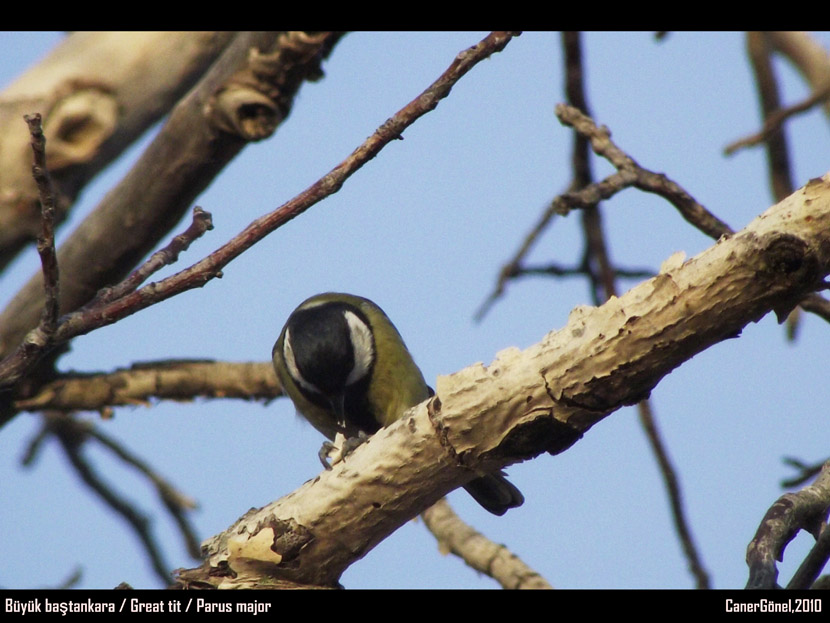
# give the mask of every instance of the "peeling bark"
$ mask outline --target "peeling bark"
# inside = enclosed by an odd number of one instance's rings
[[[825,287],[824,278],[830,271],[830,175],[813,181],[754,220],[749,226],[687,261],[676,255],[665,263],[660,274],[599,307],[577,307],[566,325],[525,350],[507,349],[488,366],[478,364],[438,379],[435,397],[411,410],[406,417],[379,432],[333,468],[279,500],[246,514],[232,527],[202,544],[205,561],[202,568],[180,572],[179,581],[222,587],[273,582],[275,578],[317,586],[336,586],[342,572],[398,527],[477,474],[548,453],[555,454],[569,447],[594,425],[619,408],[641,401],[672,370],[709,346],[740,335],[742,328],[774,310],[783,318],[807,293]]]

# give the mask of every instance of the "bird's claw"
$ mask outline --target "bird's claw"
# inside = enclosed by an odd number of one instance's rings
[[[336,450],[337,446],[333,443],[329,441],[324,441],[318,453],[318,456],[322,464],[326,470],[332,470],[332,464],[329,463],[328,458],[332,451]]]
[[[335,442],[325,441],[317,455],[326,470],[331,470],[334,465],[343,460],[359,446],[370,438],[364,431],[360,431],[356,437],[347,438],[339,432],[336,436]],[[329,463],[330,456],[332,457]]]
[[[365,432],[359,431],[357,436],[346,439],[342,445],[341,455],[344,458],[369,439]]]

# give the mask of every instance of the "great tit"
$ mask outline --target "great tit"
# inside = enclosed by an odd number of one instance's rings
[[[297,307],[289,317],[272,351],[273,364],[280,383],[299,413],[331,441],[340,432],[351,443],[372,434],[401,418],[408,409],[424,401],[433,394],[395,327],[380,307],[366,298],[342,293],[325,293],[312,296]],[[520,491],[508,481],[500,471],[474,479],[464,487],[480,505],[493,514],[502,515],[509,509],[520,506],[525,501]]]

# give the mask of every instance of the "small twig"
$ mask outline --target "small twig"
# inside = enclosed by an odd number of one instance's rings
[[[830,459],[812,464],[808,464],[794,457],[785,457],[782,462],[798,470],[798,474],[788,479],[783,480],[780,485],[784,488],[792,488],[801,485],[817,476],[820,472],[824,463]]]
[[[823,89],[813,93],[800,102],[789,106],[777,109],[765,118],[762,128],[759,132],[728,144],[724,149],[725,155],[731,155],[743,148],[747,148],[768,141],[772,134],[779,131],[785,121],[799,114],[809,111],[817,105],[826,102],[830,96],[830,84]]]
[[[33,153],[32,174],[38,189],[41,208],[41,231],[37,240],[37,248],[41,261],[44,286],[45,301],[40,324],[47,342],[55,333],[59,312],[60,301],[59,286],[59,272],[55,247],[54,229],[56,212],[55,205],[55,191],[46,165],[46,140],[43,133],[40,113],[23,116],[29,128]]]
[[[591,277],[590,270],[583,263],[577,266],[566,267],[556,264],[552,264],[537,266],[532,265],[517,269],[510,277],[515,278],[531,275],[539,275],[569,277],[576,276],[586,276]],[[636,279],[641,279],[650,278],[655,275],[655,271],[648,269],[628,269],[611,267],[612,274],[615,278]]]
[[[710,589],[710,578],[702,562],[690,530],[684,507],[678,478],[669,458],[668,453],[656,427],[656,422],[653,416],[650,401],[644,400],[637,404],[640,420],[655,454],[668,492],[674,523],[691,571],[696,580],[698,589]]]
[[[454,512],[446,500],[442,499],[422,513],[421,517],[438,542],[442,551],[453,553],[471,568],[496,580],[504,589],[548,589],[553,588],[540,574],[529,567],[503,545],[496,544],[461,520]]]
[[[55,589],[60,590],[68,590],[76,587],[81,581],[83,576],[83,572],[81,567],[76,567],[65,580],[58,585]]]
[[[784,494],[767,511],[754,537],[748,546],[746,558],[749,569],[747,588],[768,589],[777,587],[778,571],[776,561],[783,559],[783,551],[801,529],[810,532],[819,543],[797,574],[799,587],[805,587],[815,578],[826,563],[829,550],[826,546],[827,518],[830,507],[830,462],[826,462],[814,483],[797,492]]]
[[[598,199],[605,199],[630,186],[659,195],[671,203],[681,214],[685,220],[707,235],[714,239],[734,232],[730,227],[711,213],[679,185],[660,173],[655,173],[645,169],[613,143],[610,138],[610,131],[604,127],[598,127],[592,119],[574,107],[559,103],[556,108],[556,113],[562,123],[571,126],[578,132],[589,138],[593,151],[608,160],[619,172],[578,192],[563,197],[563,203],[569,207],[580,207],[595,204]]]
[[[614,288],[614,271],[605,240],[600,206],[597,204],[583,209],[581,216],[585,245],[582,262],[582,267],[589,280],[594,304],[599,305]],[[567,102],[572,106],[588,114],[589,108],[584,83],[584,73],[581,39],[580,32],[565,31],[562,35],[566,72],[565,90]],[[572,162],[573,177],[570,187],[573,191],[583,189],[593,183],[589,142],[585,136],[575,132],[573,137]]]
[[[45,139],[42,129],[40,113],[23,116],[30,130],[33,158],[32,174],[38,189],[41,208],[41,230],[37,239],[37,249],[41,262],[44,293],[44,305],[38,326],[29,332],[14,352],[0,362],[0,388],[16,383],[23,375],[24,371],[34,365],[53,344],[59,320],[60,302],[59,273],[54,236],[55,212],[55,192],[46,166]]]
[[[159,474],[146,463],[113,439],[105,435],[92,426],[86,426],[86,434],[95,439],[126,463],[132,466],[147,478],[155,487],[163,504],[168,510],[179,528],[190,555],[195,559],[200,559],[200,543],[193,527],[186,515],[187,512],[195,509],[199,506],[196,501],[178,490],[166,479]]]
[[[120,298],[134,291],[152,275],[163,267],[174,263],[178,260],[179,254],[187,250],[192,242],[201,237],[205,232],[213,229],[212,215],[197,205],[193,211],[192,224],[182,233],[174,237],[172,241],[163,249],[159,250],[117,286],[103,289],[86,307],[110,302]]]
[[[99,476],[79,451],[89,431],[87,427],[71,418],[62,415],[52,416],[46,414],[48,425],[61,444],[67,457],[82,481],[104,500],[106,504],[127,521],[141,541],[151,561],[155,573],[165,585],[170,585],[172,581],[168,566],[163,559],[161,551],[150,530],[150,519],[134,508],[132,504],[122,498],[107,484]]]

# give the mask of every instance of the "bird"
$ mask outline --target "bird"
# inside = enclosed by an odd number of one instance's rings
[[[289,316],[272,351],[274,369],[285,393],[291,400],[298,412],[329,440],[334,440],[339,432],[346,438],[345,453],[382,428],[402,418],[407,410],[434,395],[393,323],[378,305],[366,298],[346,293],[328,292],[307,298]],[[499,516],[525,502],[522,493],[498,471],[481,475],[463,487],[486,511]],[[327,441],[319,453],[325,467],[331,468],[326,458],[333,445]]]

